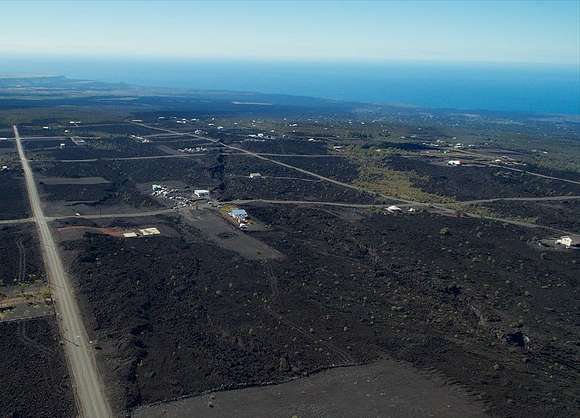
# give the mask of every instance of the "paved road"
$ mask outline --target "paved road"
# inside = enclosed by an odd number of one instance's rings
[[[17,127],[13,128],[19,154],[24,172],[32,213],[37,225],[47,273],[57,312],[60,320],[59,325],[68,362],[72,374],[79,413],[86,418],[104,418],[112,416],[112,411],[105,396],[103,386],[97,368],[93,348],[90,343],[70,281],[66,273],[46,218],[45,219],[33,174],[24,152]]]

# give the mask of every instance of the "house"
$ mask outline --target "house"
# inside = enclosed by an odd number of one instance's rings
[[[580,237],[564,236],[562,236],[558,239],[556,239],[555,243],[561,245],[562,245],[567,248],[575,247],[576,248],[580,248]]]
[[[235,220],[240,224],[245,223],[248,217],[248,216],[247,212],[243,209],[241,209],[237,208],[232,210],[227,214]]]
[[[209,199],[210,197],[210,195],[209,190],[203,189],[197,189],[195,190],[194,191],[194,195],[198,197],[199,198],[205,199]]]
[[[450,166],[458,166],[462,164],[460,160],[450,160],[446,163]]]
[[[402,212],[402,209],[397,206],[393,205],[392,205],[388,207],[387,208],[387,212],[390,213],[398,213]]]
[[[258,178],[262,177],[261,173],[250,173],[249,176],[249,178]]]

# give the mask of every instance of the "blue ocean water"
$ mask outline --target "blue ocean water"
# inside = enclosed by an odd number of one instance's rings
[[[309,96],[354,101],[437,108],[545,113],[580,114],[580,68],[575,66],[561,67],[534,65],[450,64],[411,62],[374,63],[330,62],[319,63],[240,61],[191,61],[140,59],[87,59],[6,57],[1,64],[0,73],[48,74],[112,82],[124,82],[148,86],[248,91]]]

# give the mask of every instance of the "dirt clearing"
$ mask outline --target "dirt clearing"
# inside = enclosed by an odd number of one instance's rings
[[[274,386],[260,387],[216,393],[137,410],[132,416],[142,418],[167,418],[191,416],[225,418],[293,417],[308,418],[387,417],[408,418],[417,417],[474,418],[486,416],[483,405],[472,400],[456,386],[445,385],[440,379],[420,373],[408,365],[388,360],[381,360],[371,365],[332,369],[310,377]]]

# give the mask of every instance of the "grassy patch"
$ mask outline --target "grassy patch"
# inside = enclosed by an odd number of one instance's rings
[[[422,179],[417,173],[411,172],[391,170],[384,166],[383,160],[386,156],[398,153],[397,151],[386,149],[379,149],[373,148],[365,149],[355,146],[346,147],[343,153],[356,163],[360,174],[353,184],[377,193],[409,200],[427,203],[453,203],[454,199],[433,194],[423,191],[414,184]]]

